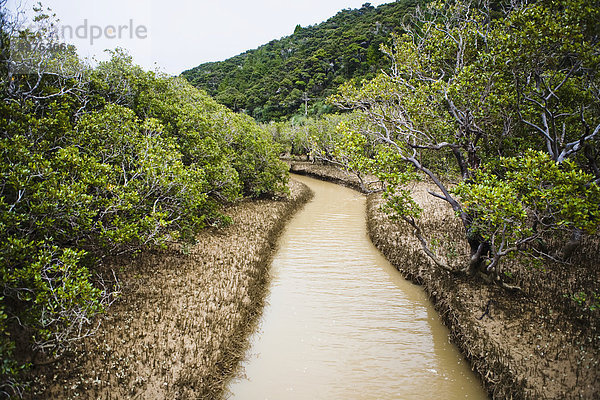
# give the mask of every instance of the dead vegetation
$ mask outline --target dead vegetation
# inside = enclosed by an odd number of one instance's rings
[[[207,230],[197,237],[197,245],[177,250],[143,253],[132,260],[115,262],[122,287],[122,296],[106,316],[97,335],[87,340],[73,353],[53,364],[35,367],[30,397],[37,399],[214,399],[222,395],[226,381],[234,372],[245,351],[248,333],[252,331],[263,306],[265,289],[268,282],[268,263],[278,234],[287,218],[310,198],[310,190],[301,184],[290,182],[291,196],[287,201],[264,200],[244,202],[229,209],[227,213],[234,218],[234,224],[224,229]]]
[[[472,368],[480,375],[486,388],[494,399],[583,399],[600,398],[600,357],[599,310],[585,309],[569,298],[570,294],[581,290],[598,292],[600,285],[600,242],[597,237],[589,239],[568,264],[546,263],[542,266],[536,266],[522,259],[511,260],[504,267],[512,282],[523,289],[515,293],[460,274],[455,274],[434,267],[410,229],[400,223],[390,221],[381,210],[383,200],[379,194],[371,194],[368,198],[367,220],[371,239],[384,255],[410,280],[423,286],[431,298],[446,325],[450,328],[452,338],[471,363]],[[460,222],[453,214],[449,206],[427,194],[427,183],[418,183],[411,188],[424,212],[421,224],[423,231],[429,233],[428,241],[445,262],[456,266],[469,260],[459,258],[469,253]],[[349,176],[346,184],[355,187],[355,178],[332,167],[303,163],[291,169],[335,182]]]

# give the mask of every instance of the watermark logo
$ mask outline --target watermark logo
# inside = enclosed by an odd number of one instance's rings
[[[107,39],[111,40],[118,39],[136,39],[143,40],[148,38],[148,28],[144,25],[138,25],[134,23],[133,19],[129,19],[128,24],[116,25],[110,25],[100,26],[102,25],[89,24],[88,19],[84,19],[83,23],[77,26],[63,25],[56,29],[59,37],[64,41],[69,42],[75,39],[88,40],[91,46],[100,39]]]
[[[68,58],[72,59],[77,47],[90,47],[104,45],[109,48],[114,48],[124,41],[139,40],[146,40],[149,35],[149,28],[145,25],[136,23],[132,18],[125,23],[100,25],[92,23],[85,18],[81,23],[72,25],[48,23],[34,24],[20,30],[10,38],[10,64],[14,73],[38,73],[42,70],[55,73],[56,68],[62,68]]]

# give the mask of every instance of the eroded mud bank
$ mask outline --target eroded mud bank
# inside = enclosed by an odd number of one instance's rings
[[[96,336],[86,340],[76,351],[54,364],[34,369],[35,377],[30,398],[63,399],[75,398],[92,399],[214,399],[221,395],[225,381],[235,369],[247,346],[247,337],[263,307],[265,288],[268,281],[268,264],[279,233],[289,217],[311,197],[310,189],[301,184],[291,181],[291,197],[285,201],[262,200],[242,203],[226,211],[236,223],[224,229],[206,231],[198,237],[197,244],[180,252],[166,252],[144,253],[132,260],[115,265],[123,288],[121,298],[108,312]]]

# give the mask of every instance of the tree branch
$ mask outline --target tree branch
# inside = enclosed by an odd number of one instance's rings
[[[430,259],[439,267],[449,272],[453,272],[452,268],[438,258],[429,247],[429,246],[425,238],[423,237],[422,232],[414,220],[414,219],[406,217],[402,217],[403,220],[413,227],[414,231],[413,232],[415,236],[421,244],[423,250]]]

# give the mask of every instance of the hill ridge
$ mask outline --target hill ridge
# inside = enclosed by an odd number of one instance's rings
[[[204,63],[183,72],[183,76],[195,86],[205,90],[219,102],[235,111],[247,113],[260,121],[285,120],[294,115],[318,115],[331,110],[323,101],[342,83],[348,80],[374,77],[377,72],[389,64],[379,48],[382,43],[387,43],[392,32],[399,31],[403,17],[411,12],[421,0],[399,0],[375,7],[368,3],[357,9],[345,9],[323,22],[305,27],[297,25],[293,34],[269,42],[255,49],[248,50],[226,60]]]

